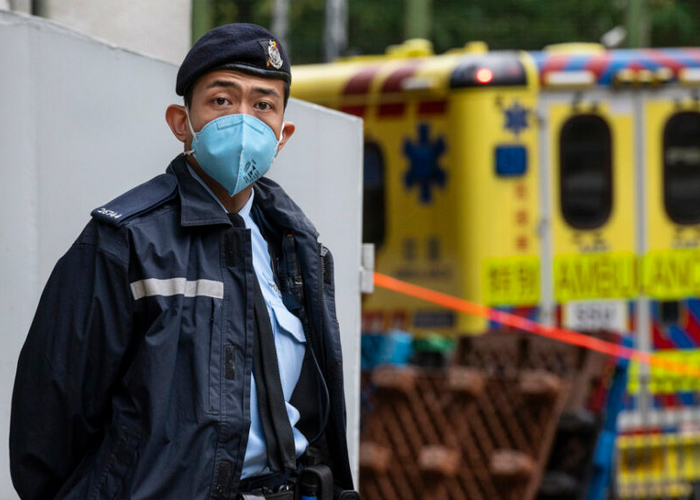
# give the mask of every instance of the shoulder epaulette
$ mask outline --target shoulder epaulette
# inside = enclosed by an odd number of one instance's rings
[[[133,217],[145,213],[159,206],[173,197],[176,191],[177,183],[175,176],[168,174],[162,174],[132,189],[116,198],[105,205],[97,208],[91,212],[91,216],[96,219],[116,226],[120,226]]]

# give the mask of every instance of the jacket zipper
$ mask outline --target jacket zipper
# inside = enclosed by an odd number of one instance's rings
[[[319,285],[319,305],[317,317],[317,334],[319,338],[323,336],[323,314],[325,310],[325,294],[324,285],[326,268],[325,270],[325,261],[323,251],[323,245],[319,243],[318,251],[319,259],[319,278],[320,276]],[[321,340],[319,348],[324,367],[327,367],[327,361],[325,345]]]

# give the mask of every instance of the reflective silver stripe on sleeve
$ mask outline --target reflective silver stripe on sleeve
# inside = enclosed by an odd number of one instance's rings
[[[194,297],[201,296],[222,299],[224,289],[223,282],[203,279],[193,281],[189,281],[185,278],[157,279],[152,278],[133,282],[130,285],[134,300],[138,300],[144,297],[155,296],[164,296],[183,295],[186,297]]]

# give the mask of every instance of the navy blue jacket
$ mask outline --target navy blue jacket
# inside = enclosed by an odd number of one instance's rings
[[[225,213],[187,170],[182,154],[173,161],[166,172],[94,211],[93,217],[71,249],[59,260],[45,288],[19,360],[12,401],[10,444],[12,480],[22,499],[222,499],[235,497],[247,444],[254,331],[253,294],[254,273],[249,230],[233,226]],[[303,430],[311,440],[322,430],[325,414],[328,423],[314,445],[333,470],[336,483],[347,490],[352,488],[346,441],[341,346],[335,311],[332,257],[317,241],[318,233],[296,204],[272,180],[260,179],[255,186],[253,215],[272,249],[275,270],[287,305],[302,318],[308,341],[321,369],[301,371],[305,394],[299,396]]]

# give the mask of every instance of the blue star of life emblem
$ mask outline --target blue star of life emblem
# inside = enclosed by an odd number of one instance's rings
[[[528,127],[527,117],[529,112],[528,109],[523,107],[516,101],[508,108],[504,109],[505,117],[505,123],[504,128],[510,131],[517,136],[522,131]]]
[[[445,170],[438,165],[438,159],[445,151],[445,142],[441,137],[431,142],[428,123],[418,124],[418,142],[404,140],[404,152],[410,161],[410,167],[403,178],[407,188],[418,185],[420,189],[420,202],[429,203],[432,197],[431,187],[436,184],[444,188],[447,176]]]

